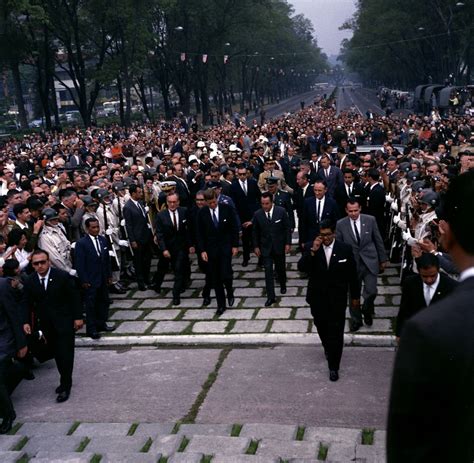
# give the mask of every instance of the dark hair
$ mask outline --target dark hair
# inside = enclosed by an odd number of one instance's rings
[[[23,230],[19,228],[13,228],[8,234],[7,240],[10,247],[11,246],[18,245],[23,235],[24,236],[26,237],[26,232]]]
[[[6,196],[8,200],[17,194],[21,193],[22,192],[16,189],[10,189],[12,190],[8,190]]]
[[[336,222],[331,219],[323,219],[320,223],[320,230],[323,229],[331,229],[334,233],[336,226]]]
[[[129,193],[131,194],[136,193],[139,188],[142,188],[139,185],[135,184],[131,184],[129,187]]]
[[[15,259],[7,259],[4,263],[2,268],[3,270],[3,276],[6,277],[13,277],[17,276],[15,271],[19,268],[19,262]]]
[[[64,189],[59,191],[59,197],[61,200],[62,202],[65,198],[66,199],[75,195],[77,195],[77,193],[74,189],[68,188]]]
[[[370,178],[375,181],[379,181],[380,177],[380,176],[379,172],[375,169],[372,168],[368,170],[367,174],[369,177]]]
[[[273,195],[269,192],[263,192],[261,195],[262,200],[264,198],[269,198],[273,204]]]
[[[20,203],[13,206],[13,213],[17,218],[18,214],[24,213],[22,212],[26,209],[29,209],[26,203]]]
[[[355,176],[355,173],[353,169],[345,168],[344,168],[342,172],[344,173],[342,174],[352,174],[350,175]]]
[[[353,205],[357,204],[357,205],[361,206],[361,204],[359,200],[355,198],[351,197],[350,196],[346,202],[346,206],[349,205]]]
[[[416,262],[418,269],[426,269],[431,267],[435,267],[439,270],[440,266],[438,257],[435,255],[431,253],[422,253],[422,255],[416,259]]]
[[[326,180],[322,179],[318,179],[314,182],[313,186],[317,184],[323,184],[326,189],[327,189],[327,184]]]
[[[38,248],[31,254],[31,259],[35,256],[43,254],[47,256],[49,260],[49,253],[46,251],[42,249]]]
[[[95,222],[99,222],[99,220],[95,217],[90,217],[86,219],[85,223],[85,227],[88,228],[89,228],[90,224]]]
[[[472,238],[472,231],[474,228],[474,171],[471,170],[460,175],[451,180],[447,191],[443,197],[442,206],[442,215],[449,224],[454,235],[461,248],[470,255],[474,255],[474,241]]]

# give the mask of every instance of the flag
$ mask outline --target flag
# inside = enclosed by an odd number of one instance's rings
[[[227,64],[227,62],[229,58],[229,56],[228,55],[224,55],[224,64]]]
[[[207,54],[203,54],[202,57],[202,62],[205,63],[207,62],[208,56]]]
[[[186,53],[182,52],[184,53],[181,53],[180,58],[183,63],[186,59]]]

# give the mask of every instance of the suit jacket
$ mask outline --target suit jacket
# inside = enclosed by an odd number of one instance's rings
[[[11,286],[8,278],[0,278],[0,358],[9,357],[13,356],[18,350],[26,346],[26,339],[23,330],[23,315],[14,296],[14,290]]]
[[[253,243],[254,248],[260,248],[262,255],[266,257],[274,254],[281,255],[285,254],[285,245],[291,245],[291,237],[290,222],[286,210],[282,207],[274,205],[273,212],[270,222],[267,216],[263,209],[256,211],[253,218],[253,227],[252,231]]]
[[[380,184],[376,184],[371,190],[370,187],[367,191],[367,198],[366,207],[361,210],[367,214],[375,217],[381,234],[384,235],[385,231],[385,190]]]
[[[249,178],[247,181],[247,196],[244,192],[241,187],[240,183],[237,179],[232,182],[231,192],[231,196],[234,201],[241,223],[251,221],[253,216],[254,212],[260,208],[260,202],[261,192],[255,179]]]
[[[350,217],[346,217],[337,221],[336,232],[336,239],[342,241],[347,244],[351,245],[356,263],[359,269],[361,261],[365,264],[371,273],[375,275],[379,274],[379,264],[388,260],[383,241],[378,228],[375,218],[364,214],[360,214],[360,227],[359,231],[360,239],[360,244],[358,244],[355,235]]]
[[[24,320],[24,324],[29,321],[28,312],[33,310],[39,320],[39,325],[41,328],[41,320],[46,319],[53,325],[58,332],[68,333],[73,331],[73,321],[82,319],[82,310],[79,293],[73,280],[67,273],[59,269],[51,268],[46,292],[41,284],[38,274],[35,272],[28,276],[24,283],[22,304]]]
[[[422,310],[405,323],[395,362],[391,391],[387,431],[387,463],[410,462],[435,462],[446,461],[460,463],[471,463],[474,459],[474,313],[473,307],[474,278],[470,277],[459,284],[450,295],[432,305],[426,310]]]
[[[307,303],[311,306],[312,311],[340,310],[345,312],[347,305],[347,300],[348,292],[350,289],[351,299],[360,299],[360,288],[355,261],[353,255],[351,246],[335,239],[329,267],[327,265],[325,253],[322,244],[316,253],[312,256],[310,250],[312,242],[305,243],[303,255],[298,263],[298,268],[300,272],[308,273],[309,277],[306,298]]]
[[[148,244],[152,237],[152,233],[150,229],[147,217],[144,214],[134,203],[130,198],[125,204],[122,211],[125,221],[125,225],[129,241],[132,242],[136,242],[142,245]]]
[[[156,216],[155,225],[156,236],[158,240],[158,246],[161,251],[169,250],[171,256],[178,251],[184,251],[187,253],[189,246],[189,237],[188,224],[187,209],[183,207],[179,207],[176,211],[178,218],[178,230],[175,229],[171,219],[169,210],[162,211]]]
[[[98,288],[107,284],[107,280],[111,277],[111,270],[109,248],[106,238],[102,236],[98,236],[99,243],[102,255],[98,256],[95,246],[90,236],[86,235],[76,243],[75,252],[75,257],[74,261],[80,283],[89,283],[92,288]]]
[[[402,328],[406,321],[421,310],[427,307],[424,297],[423,282],[419,274],[415,274],[405,279],[402,286],[402,293],[399,311],[397,318],[396,331],[396,336],[400,336]],[[459,283],[446,275],[440,272],[440,280],[437,289],[430,302],[430,306],[441,300],[453,291]]]
[[[329,177],[326,177],[324,169],[320,168],[318,172],[318,179],[326,181],[327,187],[327,195],[334,199],[335,192],[337,188],[341,186],[344,182],[342,171],[337,167],[332,165],[330,166]]]
[[[335,195],[334,197],[338,205],[341,218],[347,215],[345,210],[347,202],[349,198],[346,187],[344,183],[336,188]],[[365,191],[363,185],[359,182],[354,182],[352,186],[352,190],[350,198],[358,200],[362,208],[366,206],[366,202]]]
[[[310,184],[309,183],[303,196],[303,189],[298,186],[295,191],[293,195],[293,200],[294,208],[296,211],[298,217],[300,221],[303,213],[304,203],[307,198],[315,197],[314,196],[313,184]]]
[[[191,196],[190,190],[186,180],[183,179],[174,175],[170,176],[165,179],[171,181],[176,181],[176,191],[179,197],[180,201],[180,205],[184,207],[188,207],[190,202]]]
[[[299,242],[303,243],[314,240],[319,233],[319,221],[316,212],[316,197],[310,197],[305,200],[302,217],[302,223],[300,223],[300,233]],[[336,222],[339,217],[338,208],[336,202],[331,198],[326,195],[324,203],[323,211],[321,215],[321,220],[328,219]]]

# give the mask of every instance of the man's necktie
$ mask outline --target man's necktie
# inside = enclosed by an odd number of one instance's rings
[[[351,186],[347,186],[347,193],[348,197],[350,197],[352,193],[352,188]]]
[[[217,228],[218,228],[218,220],[216,215],[215,210],[212,210],[212,214],[214,226]]]
[[[45,292],[47,288],[46,287],[46,282],[45,284],[46,278],[42,277],[44,278],[41,278],[41,284],[44,290]]]
[[[354,219],[353,223],[354,225],[355,236],[358,244],[360,244],[360,235],[357,227],[357,223]]]
[[[271,222],[271,217],[270,212],[267,212],[267,217],[270,222]]]
[[[316,210],[317,216],[317,220],[319,223],[320,219],[320,216],[321,212],[320,207],[321,209],[321,200],[318,199],[317,202],[317,212]]]
[[[246,182],[242,182],[242,188],[244,192],[245,195],[247,195],[247,186]]]
[[[176,211],[172,211],[173,225],[174,228],[177,232],[178,228],[178,224],[176,216]]]
[[[100,257],[101,255],[101,251],[99,242],[98,237],[95,237],[96,251],[98,256]]]
[[[425,301],[427,306],[430,304],[432,296],[431,297],[431,293],[432,287],[427,285],[423,285],[425,286]]]

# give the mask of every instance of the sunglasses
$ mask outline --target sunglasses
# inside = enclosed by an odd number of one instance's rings
[[[32,263],[33,266],[44,265],[49,261],[46,260],[42,260],[33,262]]]

